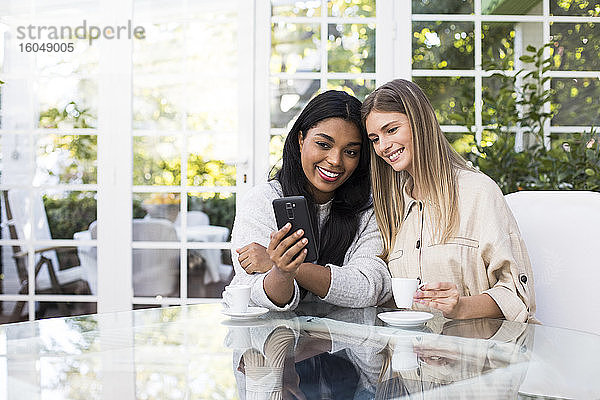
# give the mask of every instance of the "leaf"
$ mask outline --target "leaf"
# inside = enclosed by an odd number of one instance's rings
[[[535,53],[537,50],[534,46],[530,45],[529,44],[526,48],[527,51]]]
[[[534,58],[531,56],[524,55],[520,57],[519,56],[519,61],[520,60],[526,63],[530,63],[534,62]]]

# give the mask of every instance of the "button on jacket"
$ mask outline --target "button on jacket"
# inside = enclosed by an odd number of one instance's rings
[[[422,282],[451,282],[456,284],[459,292],[463,296],[487,293],[495,300],[507,320],[522,321],[534,321],[535,305],[532,269],[527,251],[516,222],[498,186],[485,174],[469,170],[459,170],[458,175],[458,198],[459,226],[454,236],[444,244],[434,238],[433,204],[425,201],[418,201],[409,196],[406,184],[403,191],[405,206],[402,225],[389,258],[389,267],[393,277],[419,277]],[[416,303],[415,308],[424,307]]]

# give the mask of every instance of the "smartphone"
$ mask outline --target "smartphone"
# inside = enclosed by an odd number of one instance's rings
[[[309,211],[306,199],[302,196],[291,196],[289,197],[284,197],[273,200],[273,207],[277,223],[278,229],[280,229],[289,222],[292,226],[289,232],[286,236],[286,238],[301,228],[304,232],[303,237],[307,238],[308,242],[305,247],[308,251],[304,262],[316,262],[318,258],[318,248],[311,222]]]

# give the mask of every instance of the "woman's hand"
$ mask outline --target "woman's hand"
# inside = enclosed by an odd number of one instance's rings
[[[432,308],[438,309],[443,312],[444,317],[453,319],[459,317],[459,308],[461,301],[461,297],[455,284],[450,282],[438,282],[436,283],[429,283],[422,286],[414,295],[414,302],[422,304]]]
[[[287,223],[283,228],[271,235],[271,240],[267,249],[267,252],[273,264],[282,272],[295,274],[302,263],[303,263],[308,251],[304,248],[308,242],[308,238],[301,238],[304,233],[301,229],[283,240],[283,238],[291,230],[291,224]]]
[[[238,260],[240,264],[248,274],[268,272],[274,265],[269,256],[265,247],[254,242],[236,250],[239,255]]]

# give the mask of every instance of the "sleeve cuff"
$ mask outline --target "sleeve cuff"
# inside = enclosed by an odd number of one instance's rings
[[[519,322],[526,322],[529,317],[529,313],[525,305],[513,291],[501,285],[497,285],[483,292],[489,295],[495,301],[507,320]]]
[[[329,289],[325,297],[323,297],[323,301],[337,305],[336,300],[347,296],[346,289],[347,291],[347,286],[342,286],[337,284],[341,280],[340,274],[343,274],[342,267],[332,264],[326,264],[326,267],[329,268],[331,276],[330,285]]]
[[[254,282],[252,287],[251,294],[251,302],[258,306],[267,308],[271,310],[280,311],[286,311],[295,309],[298,305],[299,301],[299,288],[296,281],[294,281],[294,294],[290,302],[284,306],[280,307],[273,303],[268,297],[264,289],[263,282],[267,274],[265,273],[258,279]]]

